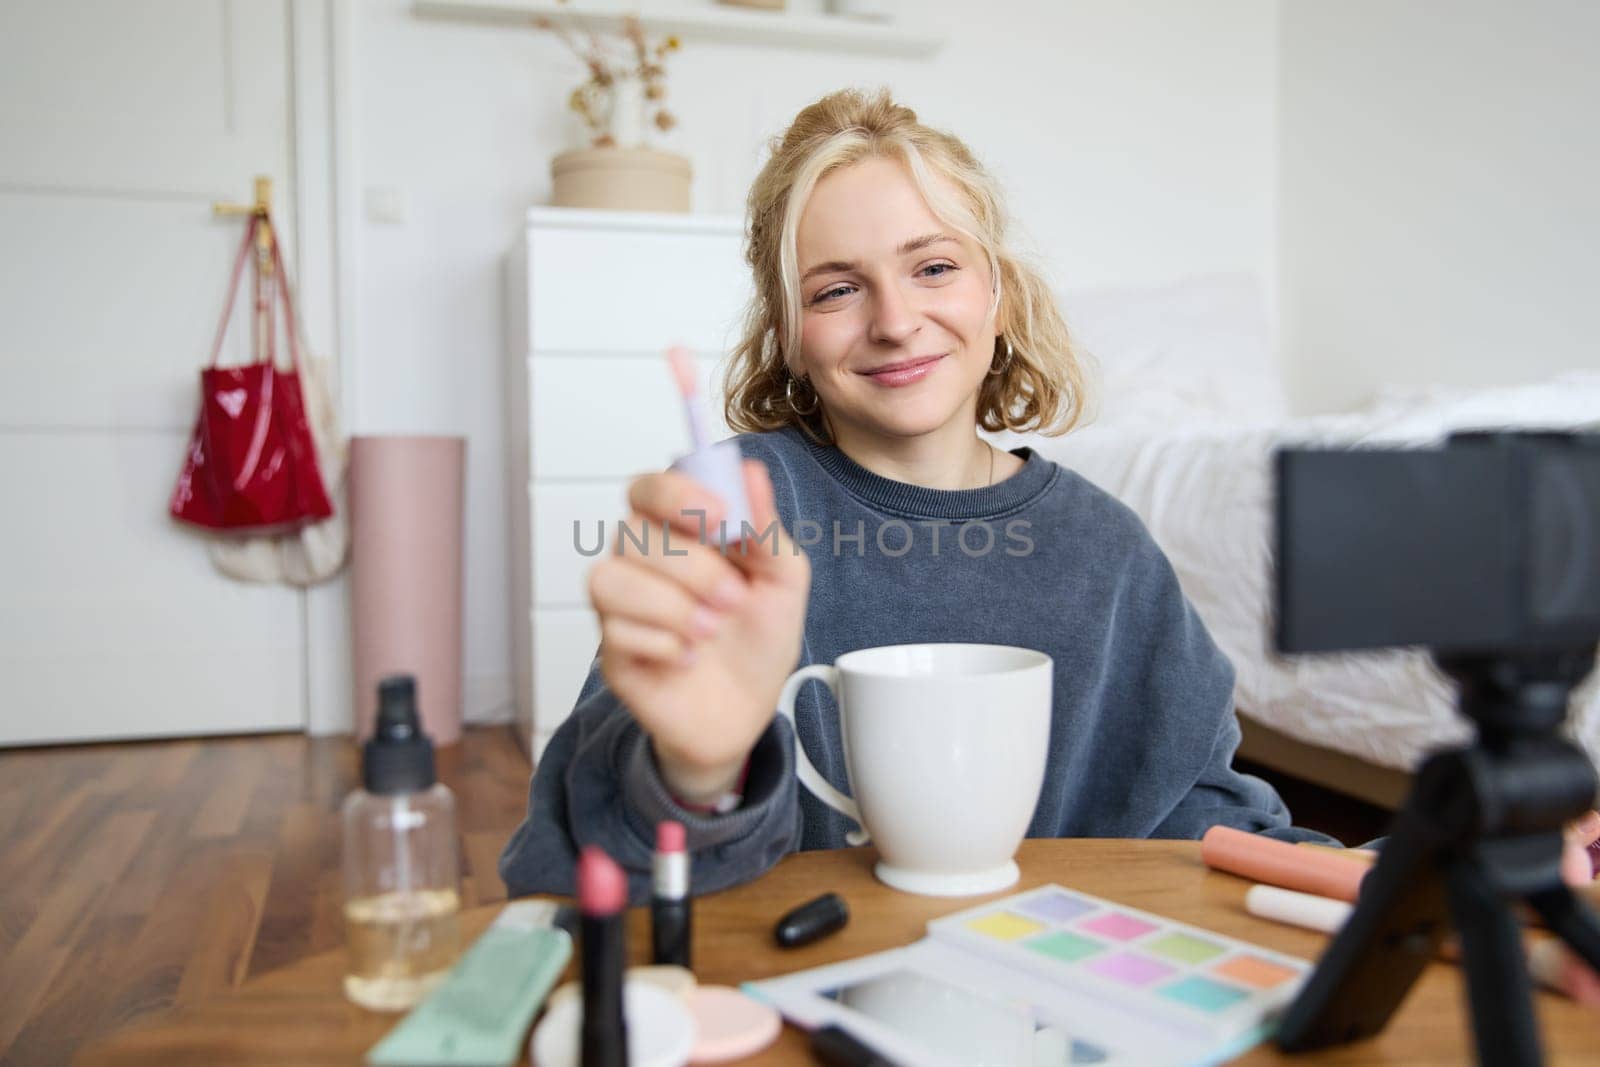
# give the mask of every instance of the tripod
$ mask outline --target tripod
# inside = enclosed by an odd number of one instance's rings
[[[1457,682],[1460,710],[1479,726],[1476,742],[1427,759],[1373,870],[1366,876],[1357,905],[1278,1024],[1275,1041],[1285,1051],[1305,1051],[1373,1035],[1385,1026],[1452,925],[1459,934],[1479,1063],[1499,1065],[1540,1064],[1542,1057],[1518,925],[1507,904],[1522,899],[1591,966],[1600,971],[1600,921],[1560,880],[1563,824],[1594,806],[1597,772],[1581,749],[1558,736],[1572,690],[1593,668],[1597,652],[1590,648],[1498,655],[1433,657],[1442,670]]]

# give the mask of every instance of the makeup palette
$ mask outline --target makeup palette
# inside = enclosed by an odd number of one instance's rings
[[[1114,1001],[1146,1018],[1165,1020],[1176,1029],[1198,1029],[1222,1039],[1250,1030],[1291,999],[1311,964],[1214,933],[1053,885],[933,921],[929,926],[930,937],[987,955],[1050,982],[1070,986],[1098,999]]]
[[[802,1027],[843,1025],[898,1062],[925,1064],[996,1064],[1055,1067],[1079,1064],[1190,1064],[1219,1062],[1264,1039],[1273,1020],[1295,995],[1312,965],[1303,960],[1052,884],[948,915],[928,923],[928,936],[910,946],[744,986]]]

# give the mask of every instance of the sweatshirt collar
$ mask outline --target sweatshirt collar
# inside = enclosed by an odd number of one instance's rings
[[[1011,451],[1025,461],[1023,468],[1004,480],[988,487],[960,490],[926,488],[884,477],[858,464],[835,446],[818,444],[798,428],[790,426],[783,429],[802,442],[807,451],[826,473],[860,500],[879,509],[902,517],[959,520],[994,518],[1019,509],[1044,492],[1055,479],[1057,466],[1027,446]]]

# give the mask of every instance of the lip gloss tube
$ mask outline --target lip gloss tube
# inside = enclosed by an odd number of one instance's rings
[[[725,503],[726,511],[717,527],[707,527],[706,534],[708,542],[725,546],[740,542],[745,525],[753,525],[744,485],[743,458],[738,442],[731,439],[719,442],[710,440],[699,392],[696,367],[692,356],[685,347],[675,346],[666,353],[682,399],[691,439],[692,451],[674,461],[671,468],[687,475],[717,495]]]
[[[743,456],[737,441],[731,439],[706,445],[672,462],[671,469],[684,473],[717,495],[726,505],[725,513],[715,526],[705,521],[705,538],[707,543],[715,545],[738,545],[746,525],[755,530],[747,502],[743,478]]]

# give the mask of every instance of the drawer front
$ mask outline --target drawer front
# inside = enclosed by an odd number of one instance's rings
[[[535,350],[653,352],[675,342],[700,351],[725,351],[735,335],[752,287],[748,266],[741,259],[741,236],[735,232],[642,231],[535,228],[529,231],[529,293],[531,348]]]
[[[689,449],[689,434],[678,393],[663,356],[576,356],[537,354],[530,356],[533,481],[629,479],[645,472],[662,470]],[[714,440],[729,436],[722,414],[721,371],[723,359],[707,355],[698,359],[708,430]]]
[[[606,554],[616,535],[617,523],[627,515],[626,482],[620,480],[589,484],[535,484],[530,497],[531,527],[534,532],[533,562],[534,602],[536,607],[588,607],[587,578],[591,567]]]
[[[533,685],[535,705],[534,712],[534,734],[539,747],[570,714],[598,650],[600,633],[597,616],[588,609],[541,609],[534,610],[534,662]]]

